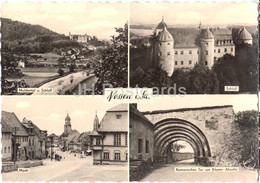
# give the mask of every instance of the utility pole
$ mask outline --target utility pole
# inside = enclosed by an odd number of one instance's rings
[[[16,148],[17,150],[16,145],[16,137],[18,129],[18,127],[14,127],[14,167],[15,167],[17,155],[16,150],[17,152]]]

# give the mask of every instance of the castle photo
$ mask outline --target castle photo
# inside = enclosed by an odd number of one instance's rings
[[[203,16],[211,11],[217,11],[220,7],[220,3],[192,3],[193,7],[187,3],[153,3],[154,6],[149,6],[145,3],[138,4],[132,3],[131,9],[138,11],[131,14],[130,33],[130,82],[132,87],[137,86],[155,87],[160,85],[168,87],[175,83],[181,87],[185,87],[187,93],[229,93],[223,89],[227,86],[237,86],[238,89],[236,93],[255,92],[256,77],[257,69],[251,73],[247,73],[243,68],[250,68],[257,65],[257,51],[257,22],[251,21],[239,22],[235,19],[230,18],[229,22],[219,22],[218,14],[207,17]],[[155,13],[152,16],[144,15],[147,19],[136,15],[146,7]],[[196,80],[201,81],[204,77],[209,78],[210,82],[200,83],[201,89],[189,83],[196,83]],[[232,4],[226,9],[227,15],[231,15],[235,9],[235,5]],[[249,86],[245,86],[246,80],[240,73],[249,74],[247,80],[253,83]],[[193,19],[189,17],[190,11],[196,12],[197,17]],[[253,5],[244,3],[244,8],[248,11]],[[183,19],[179,18],[178,14],[172,13],[172,9],[181,14]],[[230,72],[232,76],[229,78],[223,75],[226,72]],[[205,11],[200,11],[196,7],[202,6]],[[181,10],[177,7],[185,7],[189,10]],[[155,9],[159,6],[165,11]],[[156,86],[148,86],[152,82]],[[225,3],[223,3],[223,9],[225,9]],[[201,78],[197,73],[202,74]],[[148,74],[141,75],[146,72]],[[204,72],[208,74],[203,75]],[[197,77],[196,79],[193,74]]]

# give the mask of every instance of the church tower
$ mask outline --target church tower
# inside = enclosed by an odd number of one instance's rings
[[[211,69],[214,64],[214,36],[211,31],[207,28],[208,29],[203,29],[201,32],[200,38],[201,52],[201,58],[200,63],[205,65],[209,67]]]
[[[164,70],[168,73],[168,76],[171,76],[174,70],[174,41],[173,37],[169,31],[168,33],[167,27],[163,20],[162,21],[157,27],[163,26],[163,27],[162,31],[159,32],[155,39],[155,63],[160,66]],[[158,30],[157,28],[156,31]]]
[[[99,127],[99,120],[97,114],[97,112],[94,119],[93,130],[97,130]]]
[[[64,131],[64,135],[67,136],[71,133],[72,129],[71,128],[71,117],[70,119],[69,115],[68,113],[65,119]]]

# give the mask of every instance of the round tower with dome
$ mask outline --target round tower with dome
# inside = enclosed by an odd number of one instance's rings
[[[252,45],[252,39],[253,41],[251,34],[247,31],[245,27],[239,31],[237,38],[237,42],[238,44],[242,44],[244,43]]]
[[[214,36],[211,31],[210,31],[208,27],[207,29],[203,29],[200,34],[200,38],[201,52],[201,57],[200,61],[202,65],[203,64],[207,66],[211,69],[211,68],[214,64]]]
[[[171,76],[174,70],[174,41],[173,37],[169,31],[167,29],[167,25],[165,24],[163,18],[162,21],[157,27],[155,31],[155,34],[158,30],[159,31],[158,34],[155,39],[155,63],[160,66],[161,66],[161,68],[167,72],[169,76]],[[162,31],[161,29],[162,27]]]

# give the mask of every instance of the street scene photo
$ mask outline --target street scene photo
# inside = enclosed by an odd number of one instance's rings
[[[130,87],[156,87],[160,89],[157,93],[164,94],[220,94],[257,93],[258,73],[257,63],[258,55],[258,22],[256,17],[258,16],[258,3],[254,2],[204,3],[200,2],[184,3],[176,2],[166,3],[138,3],[132,2],[130,5]],[[175,89],[161,90],[162,87]]]
[[[128,54],[128,3],[93,3],[89,2],[81,3],[61,3],[41,2],[35,3],[31,2],[4,2],[1,8],[1,60],[2,74],[1,95],[85,95],[94,94],[99,95],[103,93],[103,84],[109,84],[115,87],[128,87]]]
[[[258,178],[258,139],[256,138],[258,134],[258,128],[257,95],[190,95],[183,97],[154,97],[153,104],[130,104],[129,138],[130,164],[130,181],[168,182],[172,181],[179,182],[219,182],[232,182],[236,181],[245,182],[255,182]]]
[[[61,97],[57,98],[49,97],[2,97],[3,104],[1,116],[2,134],[2,180],[14,182],[45,181],[86,181],[90,182],[101,181],[112,181],[117,182],[128,181],[128,104],[104,104],[103,97],[84,97],[84,99],[77,97]]]

